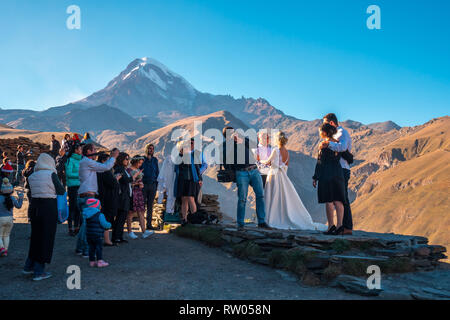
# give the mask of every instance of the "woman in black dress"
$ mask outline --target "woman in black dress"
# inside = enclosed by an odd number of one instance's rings
[[[344,211],[345,195],[345,182],[342,168],[340,164],[340,153],[335,152],[328,148],[320,149],[313,179],[313,186],[316,187],[318,181],[318,203],[326,203],[326,211],[329,230],[324,234],[335,234],[333,235],[343,234],[344,229],[342,225]],[[336,128],[325,122],[320,129],[321,138],[328,141],[337,141],[332,137],[336,132]],[[335,227],[334,223],[334,209],[336,209],[337,219],[337,223]]]
[[[123,231],[125,222],[129,211],[131,207],[132,185],[133,179],[130,174],[126,170],[129,164],[130,157],[127,153],[121,152],[117,158],[113,170],[114,170],[114,174],[118,180],[119,184],[119,192],[120,194],[118,198],[118,210],[116,219],[114,221],[112,233],[112,242],[117,243],[124,243],[129,242],[123,238]]]
[[[99,198],[102,208],[102,212],[108,222],[114,225],[114,220],[116,219],[118,210],[119,190],[120,188],[118,180],[121,178],[121,175],[114,175],[111,169],[107,171],[97,173],[97,177]],[[104,244],[107,246],[114,246],[110,239],[110,234],[109,230],[105,230],[104,235]],[[104,163],[111,157],[108,155],[103,153],[98,156],[97,162]]]
[[[190,150],[190,148],[185,146],[183,142],[178,143],[179,155],[180,158],[177,165],[175,165],[176,178],[175,183],[175,196],[181,198],[181,207],[182,223],[186,224],[187,222],[188,208],[192,214],[197,212],[195,197],[198,195],[202,182],[202,178],[200,171],[201,162],[195,160],[196,155],[195,152]],[[186,152],[186,156],[182,155]]]

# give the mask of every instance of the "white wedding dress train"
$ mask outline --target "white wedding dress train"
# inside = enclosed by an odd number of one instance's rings
[[[267,178],[265,189],[265,200],[266,222],[272,227],[280,229],[297,230],[314,230],[325,231],[329,228],[324,224],[313,222],[312,218],[305,207],[287,174],[288,166],[283,162],[278,148],[274,148],[270,157],[267,161],[270,161],[270,169]]]

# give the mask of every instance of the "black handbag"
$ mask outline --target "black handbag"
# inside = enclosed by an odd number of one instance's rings
[[[349,165],[353,163],[354,160],[353,155],[352,153],[347,150],[343,152],[342,151],[341,156],[342,158],[347,161]]]
[[[226,169],[222,166],[224,165],[220,165],[220,168],[217,174],[217,181],[221,183],[236,182],[236,174],[235,170],[231,169]]]

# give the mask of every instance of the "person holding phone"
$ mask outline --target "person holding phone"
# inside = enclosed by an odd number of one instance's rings
[[[114,149],[111,153],[111,157],[103,163],[99,163],[93,159],[98,155],[93,144],[87,144],[83,146],[82,151],[83,157],[79,163],[79,172],[80,186],[78,190],[79,199],[77,200],[80,207],[80,212],[83,209],[88,198],[98,198],[98,192],[97,173],[111,170],[119,154],[119,149]],[[85,219],[82,217],[82,223],[78,234],[78,238],[76,250],[76,254],[81,254],[83,257],[88,258],[88,245],[86,237],[86,228]]]
[[[112,169],[106,171],[97,173],[98,189],[98,197],[101,202],[102,207],[102,211],[105,216],[106,220],[113,225],[118,213],[119,185],[119,181],[122,176],[120,173],[114,174]],[[110,240],[110,231],[105,229],[104,234],[104,246],[112,246],[116,245]],[[104,163],[110,158],[109,154],[103,153],[98,156],[97,161],[100,163]]]
[[[137,213],[142,234],[142,238],[146,238],[154,233],[154,232],[150,230],[146,230],[145,217],[145,201],[143,191],[144,186],[143,181],[143,169],[139,169],[142,165],[144,161],[144,157],[137,155],[131,159],[131,166],[126,171],[131,175],[133,179],[132,188],[132,201],[129,213],[127,217],[127,224],[128,234],[129,238],[133,239],[137,239],[137,237],[132,230],[132,219],[135,212]]]
[[[118,211],[117,216],[112,227],[112,242],[118,244],[125,243],[129,242],[125,239],[123,239],[123,233],[124,225],[131,207],[132,187],[133,178],[126,170],[129,164],[130,158],[128,154],[122,151],[118,156],[115,162],[114,168],[114,172],[119,183],[120,192],[120,196],[118,198]]]

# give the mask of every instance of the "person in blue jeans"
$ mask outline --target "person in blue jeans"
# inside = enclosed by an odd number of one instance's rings
[[[256,199],[256,212],[258,223],[258,227],[267,229],[271,229],[265,221],[265,214],[264,191],[262,179],[261,175],[256,165],[256,161],[250,147],[250,140],[247,138],[242,138],[236,133],[232,127],[227,126],[223,130],[223,134],[226,140],[223,145],[222,163],[224,164],[225,168],[235,170],[236,174],[236,182],[238,189],[237,220],[238,230],[244,230],[245,221],[245,212],[249,185],[253,188]],[[226,148],[228,146],[234,146],[234,151]],[[244,152],[244,156],[239,154],[237,152]]]
[[[89,258],[89,248],[86,235],[86,220],[84,216],[82,214],[81,219],[81,224],[78,235],[76,247],[76,254],[81,256],[85,258]],[[78,203],[79,211],[82,212],[86,206],[86,202],[88,198],[89,197],[78,197]]]

